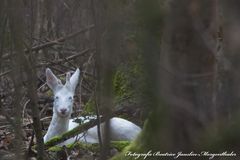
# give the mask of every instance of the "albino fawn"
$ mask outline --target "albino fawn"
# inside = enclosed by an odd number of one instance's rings
[[[61,81],[61,80],[56,77],[48,67],[46,70],[46,78],[47,84],[52,90],[54,94],[53,112],[53,116],[50,125],[46,134],[44,137],[44,142],[48,141],[53,137],[61,134],[65,132],[74,128],[80,124],[73,122],[73,119],[70,119],[72,111],[73,103],[73,98],[75,90],[79,80],[80,71],[78,68],[72,76],[68,72],[66,76],[66,82],[64,86]],[[110,140],[134,140],[141,130],[141,128],[131,122],[121,118],[114,117],[110,119]],[[97,125],[95,126],[77,136],[79,141],[90,143],[98,143]],[[63,143],[64,144],[68,144],[74,142],[75,138],[73,138]],[[104,123],[101,123],[100,127],[102,131]],[[84,117],[79,117],[82,118]]]

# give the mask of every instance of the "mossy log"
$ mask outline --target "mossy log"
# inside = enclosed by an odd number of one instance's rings
[[[89,129],[97,125],[100,120],[101,123],[106,121],[106,117],[100,117],[100,119],[97,119],[91,120],[88,122],[80,125],[73,129],[62,134],[63,135],[56,136],[51,139],[44,144],[44,148],[47,149],[65,141],[71,138],[76,136],[81,133],[88,130]],[[121,115],[121,114],[123,111],[123,109],[120,109],[116,111],[110,117],[110,118]]]
[[[59,146],[54,146],[49,148],[48,151],[57,152],[63,150],[64,148],[69,149],[76,148],[80,148],[86,150],[88,150],[94,152],[98,152],[100,151],[100,147],[99,143],[90,144],[82,142],[75,142],[77,143],[70,144],[63,147]],[[110,143],[110,147],[113,148],[117,149],[118,151],[122,151],[124,148],[130,144],[130,141],[111,141]]]
[[[80,125],[73,129],[62,134],[63,135],[56,136],[51,139],[44,144],[44,148],[47,149],[67,140],[78,135],[79,134],[97,125],[98,124],[98,120],[97,119],[95,120],[91,120],[88,122]],[[104,118],[100,118],[100,121],[103,122],[107,119]]]

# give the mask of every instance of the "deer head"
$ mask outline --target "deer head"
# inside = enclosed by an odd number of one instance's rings
[[[47,68],[46,71],[46,80],[47,84],[53,92],[54,94],[53,113],[57,115],[59,117],[65,118],[69,118],[71,116],[73,104],[73,98],[76,87],[78,83],[80,72],[80,71],[78,68],[72,76],[71,75],[70,73],[67,73],[66,78],[66,83],[63,85],[60,79],[57,78],[49,68]]]

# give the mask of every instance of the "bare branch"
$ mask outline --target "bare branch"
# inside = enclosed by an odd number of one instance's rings
[[[37,51],[41,49],[46,48],[51,46],[56,45],[63,42],[76,36],[88,30],[93,28],[94,26],[95,25],[91,25],[74,33],[72,33],[68,35],[52,41],[36,46],[35,46],[30,49],[25,49],[25,52],[28,53],[30,51]]]

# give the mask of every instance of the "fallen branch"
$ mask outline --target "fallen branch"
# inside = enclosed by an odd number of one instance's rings
[[[87,144],[88,143],[79,142],[75,142],[77,143],[67,145],[67,146],[62,147],[60,146],[55,146],[48,149],[48,151],[56,152],[61,151],[66,148],[69,149],[77,148],[81,148],[81,150],[87,150],[95,153],[100,151],[100,147],[99,143]],[[110,147],[117,149],[119,151],[121,151],[132,142],[128,141],[111,141],[110,143]]]
[[[0,73],[0,77],[4,76],[11,72],[11,70],[8,70],[2,73]]]
[[[106,121],[106,117],[100,117],[100,119],[98,119],[90,120],[89,122],[82,124],[71,130],[66,132],[59,136],[56,136],[51,139],[44,144],[44,149],[48,149],[53,146],[54,146],[71,138],[76,136],[81,133],[97,125],[99,122],[100,121],[101,123]],[[124,109],[122,108],[115,112],[109,117],[110,119],[115,116],[121,115]]]
[[[61,59],[57,61],[53,62],[41,63],[35,66],[38,67],[53,65],[58,65],[62,63],[63,62],[69,61],[74,59],[80,56],[82,56],[86,54],[90,51],[92,50],[88,48],[89,49],[86,49],[82,51],[75,55],[72,55],[64,59]],[[8,70],[2,73],[0,73],[0,77],[4,76],[10,73],[12,70]],[[87,73],[86,74],[93,76],[91,74]],[[95,52],[94,49],[93,52]]]
[[[68,35],[52,41],[45,43],[40,45],[34,46],[30,49],[25,49],[26,54],[27,53],[31,51],[35,51],[48,47],[61,43],[67,40],[68,39],[72,38],[78,35],[79,34],[84,32],[88,30],[93,28],[94,26],[95,25],[91,25],[74,33],[72,33]]]
[[[29,53],[31,51],[38,51],[38,50],[53,46],[54,45],[56,45],[63,42],[76,36],[84,32],[93,28],[94,26],[95,25],[91,25],[78,31],[74,33],[72,33],[66,36],[58,38],[58,39],[48,42],[35,46],[33,46],[33,47],[29,49],[25,49],[25,51],[24,49],[25,53]],[[4,59],[8,58],[13,55],[15,55],[15,53],[10,54],[8,53],[1,56],[3,57],[0,58]]]
[[[91,120],[88,122],[78,126],[75,128],[71,130],[66,132],[59,136],[56,136],[51,139],[44,144],[44,149],[49,149],[49,148],[54,146],[71,138],[76,136],[81,133],[97,125],[98,121],[96,118],[95,120]],[[100,118],[102,119],[99,121],[103,122],[107,120],[105,118]]]
[[[0,130],[7,128],[9,128],[13,125],[11,124],[8,124],[0,126]],[[23,128],[33,124],[33,121],[31,121],[27,123],[22,125],[21,127]],[[41,122],[48,120],[51,120],[52,117],[48,116],[50,117],[45,117],[40,119]]]
[[[57,65],[63,62],[69,61],[74,59],[80,56],[82,56],[89,52],[90,51],[89,47],[88,49],[86,49],[82,51],[75,55],[72,55],[64,59],[61,59],[54,62],[41,63],[38,65],[36,66],[39,67],[47,65]]]

